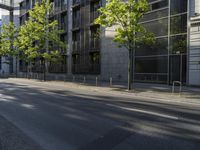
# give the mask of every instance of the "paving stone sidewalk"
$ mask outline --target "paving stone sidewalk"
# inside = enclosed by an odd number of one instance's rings
[[[30,80],[22,78],[11,78],[7,80],[9,81],[19,83],[42,85],[51,87],[55,85],[63,90],[68,89],[68,90],[73,88],[77,89],[86,90],[97,92],[110,94],[113,95],[119,95],[129,97],[137,97],[153,99],[166,100],[170,101],[183,102],[199,104],[200,106],[200,88],[190,87],[185,87],[187,86],[182,87],[182,92],[180,93],[177,92],[179,87],[175,87],[175,93],[172,93],[172,86],[165,85],[159,84],[153,84],[135,83],[134,85],[134,89],[131,91],[127,91],[126,86],[127,85],[117,84],[113,84],[112,87],[109,87],[109,83],[99,83],[97,87],[95,84],[78,82],[74,82],[54,81],[50,81],[42,82],[38,80]]]

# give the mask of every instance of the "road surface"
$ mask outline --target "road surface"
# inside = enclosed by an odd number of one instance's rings
[[[130,97],[119,94],[114,94],[107,92],[101,92],[77,88],[65,88],[56,84],[47,84],[42,82],[28,81],[23,82],[21,81],[5,79],[0,79],[0,149],[3,150],[88,150],[175,150],[200,150],[200,105],[198,104],[173,102],[173,100],[163,101],[145,98]]]

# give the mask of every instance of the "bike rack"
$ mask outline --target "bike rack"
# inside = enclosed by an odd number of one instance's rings
[[[179,84],[179,94],[181,94],[182,90],[182,83],[179,81],[173,81],[172,92],[173,94],[175,91],[175,84]]]

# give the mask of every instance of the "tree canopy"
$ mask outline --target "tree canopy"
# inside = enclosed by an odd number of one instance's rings
[[[0,38],[0,56],[14,56],[18,55],[18,53],[17,48],[13,45],[15,45],[17,41],[16,39],[18,35],[18,29],[15,25],[15,24],[11,22],[7,24],[5,24],[2,26],[2,30]]]
[[[128,0],[126,1],[122,0],[107,0],[107,2],[105,6],[100,8],[99,11],[100,11],[100,15],[95,21],[96,24],[99,24],[103,26],[103,27],[107,27],[116,26],[116,30],[115,28],[116,34],[113,41],[118,42],[120,46],[124,46],[125,47],[129,50],[134,49],[135,45],[135,43],[145,43],[143,42],[149,43],[154,41],[153,34],[146,31],[146,29],[139,23],[141,19],[142,19],[144,15],[149,9],[149,5],[147,1],[145,0]]]
[[[99,9],[100,15],[95,21],[94,23],[99,24],[104,27],[108,27],[115,26],[115,29],[116,33],[113,40],[119,44],[119,46],[121,46],[125,47],[129,51],[128,68],[128,89],[129,91],[132,87],[133,75],[134,60],[133,56],[135,49],[136,45],[147,43],[150,44],[154,42],[154,35],[146,30],[142,25],[140,22],[144,15],[149,9],[149,5],[147,1],[148,0],[109,0],[105,1],[107,2],[105,6],[104,6]]]
[[[66,43],[60,40],[60,35],[62,32],[62,30],[59,30],[58,23],[58,21],[53,19],[52,21],[49,17],[49,15],[53,10],[52,3],[48,0],[42,0],[41,4],[37,2],[35,6],[32,10],[29,10],[29,16],[28,21],[26,21],[24,25],[21,26],[18,39],[19,41],[19,48],[29,60],[32,60],[36,58],[42,58],[49,61],[56,61],[60,59],[60,50],[66,49]]]

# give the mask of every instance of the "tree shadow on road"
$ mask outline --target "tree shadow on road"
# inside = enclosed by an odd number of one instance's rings
[[[33,87],[26,85],[22,85],[11,83],[1,83],[1,87],[0,92],[1,96],[0,100],[1,110],[0,112],[9,111],[14,115],[17,111],[21,113],[21,119],[25,119],[29,120],[33,119],[42,118],[43,121],[38,123],[38,128],[46,126],[52,129],[52,134],[55,132],[65,132],[69,136],[74,137],[74,134],[80,134],[80,132],[86,136],[91,134],[94,135],[95,133],[98,140],[99,135],[105,136],[110,132],[114,135],[109,135],[110,139],[109,141],[112,143],[112,137],[119,136],[117,131],[113,133],[112,130],[117,128],[125,130],[131,133],[128,137],[139,134],[147,137],[151,145],[154,139],[159,139],[164,141],[170,137],[176,139],[180,139],[186,142],[194,142],[193,149],[200,149],[200,144],[198,144],[200,140],[200,106],[188,105],[173,103],[133,98],[119,97],[112,95],[102,95],[98,93],[83,93],[78,91],[68,90],[62,90],[54,88],[50,89],[46,89],[42,87]],[[81,140],[80,148],[81,147],[87,144],[85,143],[91,144],[89,147],[94,145],[94,139],[90,137]],[[76,143],[74,138],[66,138],[68,143]],[[84,130],[82,131],[76,131],[76,127],[81,126]],[[106,138],[97,142],[100,145],[108,139]],[[60,124],[66,124],[66,129],[61,129],[62,125]],[[56,121],[46,125],[52,119]],[[128,124],[128,126],[124,126],[124,124]],[[80,138],[77,135],[76,138]],[[121,143],[123,141],[117,141]],[[125,139],[121,138],[125,141]]]

